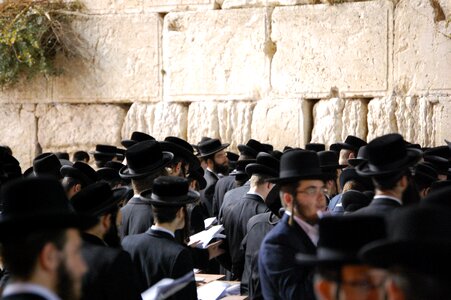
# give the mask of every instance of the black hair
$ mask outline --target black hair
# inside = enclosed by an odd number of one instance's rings
[[[161,176],[167,176],[167,172],[164,167],[162,169],[155,171],[157,172],[152,173],[144,178],[132,179],[132,186],[135,193],[140,193],[148,189],[151,189],[153,185],[154,180],[158,177]]]
[[[183,206],[158,206],[152,205],[152,209],[155,221],[159,223],[169,223],[173,221],[176,217],[176,215],[177,211]]]
[[[65,192],[67,193],[70,189],[74,187],[75,185],[80,184],[83,189],[86,185],[85,183],[77,178],[71,177],[64,177],[61,182],[62,185]]]
[[[372,177],[373,182],[376,189],[383,190],[390,190],[396,187],[396,186],[398,182],[403,176],[407,175],[407,171],[403,171],[405,172],[399,172],[391,174],[389,174],[381,176],[376,176]]]
[[[27,234],[21,236],[20,239],[8,240],[2,243],[1,248],[1,253],[6,269],[10,272],[12,276],[24,280],[29,280],[33,272],[40,253],[47,243],[53,243],[58,250],[63,250],[67,240],[67,229],[49,229],[39,232],[35,232]]]
[[[90,159],[90,157],[88,153],[84,151],[76,151],[73,155],[73,162],[82,161],[89,161]]]

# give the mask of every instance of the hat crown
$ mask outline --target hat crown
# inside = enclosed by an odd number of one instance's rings
[[[325,144],[319,143],[309,143],[305,145],[305,149],[308,150],[317,152],[324,151],[325,151]]]
[[[86,214],[91,214],[95,210],[101,209],[102,204],[107,205],[109,204],[108,201],[112,197],[113,193],[109,185],[105,182],[96,182],[86,187],[81,190],[71,198],[71,202],[74,208],[77,213]]]
[[[359,148],[368,144],[363,140],[357,137],[352,135],[348,135],[346,139],[345,140],[345,144],[347,144],[351,146],[356,150],[361,149]]]
[[[116,154],[118,149],[117,148],[116,146],[110,145],[99,144],[97,145],[96,146],[96,151],[101,153]]]
[[[42,154],[36,157],[33,162],[33,170],[36,175],[40,175],[53,176],[57,178],[61,177],[60,171],[61,165],[61,163],[55,154],[51,153],[42,153]]]
[[[267,167],[276,171],[277,172],[279,171],[280,167],[280,160],[279,160],[270,154],[264,152],[260,152],[257,156],[256,161],[256,163]]]
[[[318,157],[320,162],[320,166],[323,167],[338,165],[339,159],[337,153],[334,151],[322,151],[318,152]]]
[[[138,142],[149,140],[155,140],[155,138],[145,133],[137,131],[134,131],[131,136],[131,140]]]
[[[149,140],[147,141],[139,142],[127,149],[126,153],[127,163],[130,169],[136,171],[140,170],[145,169],[150,166],[154,165],[163,160],[163,153],[161,149],[160,144],[155,141]]]
[[[366,145],[364,146],[362,146],[359,150],[357,155],[357,159],[363,159],[367,160],[368,158],[368,152],[367,148],[368,146]]]
[[[249,154],[255,157],[258,153],[262,151],[263,148],[261,143],[256,140],[253,139],[249,139],[247,143],[244,145],[238,145],[238,148],[241,154]]]
[[[406,157],[407,153],[403,138],[400,134],[388,134],[383,136],[376,138],[368,144],[367,150],[368,152],[368,159],[370,163],[376,166],[382,166],[391,164],[401,160]]]
[[[54,213],[55,214],[73,213],[73,210],[60,183],[56,179],[48,177],[32,177],[26,178],[18,179],[6,184],[1,188],[0,195],[0,200],[3,204],[2,217],[11,217],[23,215],[34,215]]]
[[[96,181],[97,181],[97,174],[95,170],[89,165],[83,162],[77,161],[79,162],[75,162],[72,167],[78,170],[89,178],[90,182],[85,182],[88,184],[92,183]]]
[[[189,190],[189,183],[186,179],[181,177],[167,176],[162,176],[155,179],[152,189],[152,194],[158,196],[162,201],[166,198],[180,197],[186,195]]]
[[[224,148],[220,140],[218,139],[209,139],[205,141],[198,144],[198,149],[201,155],[212,154],[213,154],[223,149]]]
[[[164,141],[169,142],[170,142],[177,145],[182,147],[192,153],[194,153],[194,150],[192,146],[186,141],[180,138],[172,136],[169,136],[165,138]]]
[[[308,176],[310,175],[315,176],[322,173],[319,162],[319,159],[317,153],[312,151],[298,150],[290,150],[282,155],[280,163],[280,178],[291,177],[304,177],[308,179]]]

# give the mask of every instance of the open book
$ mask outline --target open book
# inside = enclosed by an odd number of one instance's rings
[[[178,292],[178,291],[182,289],[192,281],[194,281],[194,276],[193,272],[190,272],[185,275],[177,279],[165,278],[161,280],[152,286],[141,294],[143,300],[162,300],[167,298]]]
[[[205,249],[211,241],[212,239],[217,238],[225,238],[225,235],[221,234],[221,233],[224,229],[225,228],[221,225],[215,225],[217,226],[212,226],[210,229],[202,231],[198,233],[191,236],[190,235],[190,240],[189,244],[192,244],[199,241],[200,243],[195,247],[199,248],[203,248]]]

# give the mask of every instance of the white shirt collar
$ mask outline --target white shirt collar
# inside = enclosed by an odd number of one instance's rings
[[[169,234],[174,238],[175,238],[175,236],[174,232],[171,231],[163,227],[158,226],[156,225],[152,225],[151,228],[151,230],[153,230],[165,232]]]
[[[308,236],[314,245],[317,246],[317,245],[319,238],[319,234],[318,225],[313,226],[308,223],[304,221],[300,218],[296,216],[293,216],[293,218],[296,222],[304,231]],[[291,212],[289,211],[285,211],[285,215],[286,214],[291,217]]]
[[[373,197],[373,199],[377,199],[381,198],[388,199],[392,200],[400,204],[401,206],[402,204],[402,202],[397,198],[392,196],[384,195],[377,195]]]
[[[44,286],[30,283],[10,283],[8,284],[7,284],[3,292],[2,297],[4,297],[17,294],[26,293],[35,294],[40,296],[48,300],[61,300],[55,293],[45,287]]]

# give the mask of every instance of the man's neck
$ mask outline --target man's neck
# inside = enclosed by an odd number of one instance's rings
[[[376,189],[376,191],[375,195],[378,196],[386,196],[395,198],[399,200],[400,201],[402,201],[402,194],[397,192],[393,190],[382,190]]]
[[[155,225],[156,227],[160,227],[165,229],[174,233],[178,228],[177,224],[175,222],[169,223],[160,223],[156,222]]]

